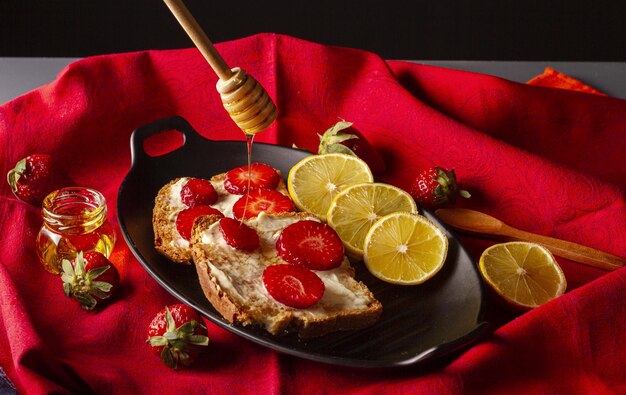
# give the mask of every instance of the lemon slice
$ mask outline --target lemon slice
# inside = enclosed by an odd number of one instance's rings
[[[499,295],[512,306],[524,309],[534,308],[563,294],[566,288],[566,279],[561,269],[551,253],[544,247],[535,243],[523,242],[508,242],[494,245],[484,251],[479,260],[479,266],[480,272],[487,284]]]
[[[363,183],[348,187],[334,198],[328,210],[327,217],[328,224],[335,229],[342,240],[347,251],[351,255],[358,258],[363,257],[363,245],[366,235],[373,224],[383,216],[400,211],[417,213],[417,207],[413,198],[405,191],[392,185],[381,183]]]
[[[326,215],[333,198],[347,187],[356,184],[366,182],[373,182],[373,176],[367,164],[359,158],[351,155],[336,153],[308,156],[292,167],[288,176],[288,191],[297,208],[302,211],[310,212],[326,222]]]
[[[448,249],[448,239],[442,230],[425,217],[415,214],[403,212],[398,212],[383,217],[376,222],[370,229],[365,238],[364,247],[364,263],[368,270],[376,277],[386,282],[403,285],[412,285],[421,284],[435,275],[444,265]]]

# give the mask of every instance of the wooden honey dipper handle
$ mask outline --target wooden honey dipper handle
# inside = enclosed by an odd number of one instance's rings
[[[262,86],[252,77],[238,67],[231,69],[225,62],[202,29],[181,0],[163,0],[215,72],[219,78],[216,88],[220,94],[224,107],[235,122],[244,133],[249,136],[267,128],[277,117],[276,106]]]
[[[229,79],[233,74],[230,68],[223,59],[214,47],[212,43],[203,30],[199,25],[196,20],[181,0],[164,0],[165,3],[205,58],[220,79],[225,80]]]

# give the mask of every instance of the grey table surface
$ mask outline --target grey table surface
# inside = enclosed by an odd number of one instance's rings
[[[563,62],[541,61],[441,61],[433,60],[423,61],[417,60],[413,62],[492,75],[519,82],[525,82],[537,75],[542,73],[545,67],[551,67],[580,80],[611,96],[626,100],[626,62]],[[0,105],[29,91],[54,80],[59,72],[68,64],[79,59],[75,58],[0,58]]]

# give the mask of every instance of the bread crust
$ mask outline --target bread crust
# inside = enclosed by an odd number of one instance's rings
[[[228,289],[221,288],[219,277],[211,271],[211,263],[217,266],[229,254],[203,247],[202,234],[214,224],[208,219],[202,218],[195,224],[191,241],[193,258],[201,286],[205,295],[217,311],[229,322],[244,325],[263,325],[271,334],[282,334],[294,332],[303,338],[308,338],[320,336],[336,331],[355,330],[364,328],[373,324],[379,319],[382,312],[382,305],[364,284],[353,279],[354,271],[352,267],[348,265],[342,269],[351,280],[346,282],[352,291],[367,299],[369,303],[365,308],[341,309],[330,311],[322,317],[315,317],[294,313],[295,309],[288,308],[280,310],[273,308],[270,302],[260,308],[250,303],[241,303],[231,296]],[[274,217],[283,217],[303,218],[311,216],[305,213],[285,213]],[[264,323],[260,317],[269,318]]]
[[[182,179],[187,179],[187,177],[181,177],[171,181],[160,189],[155,199],[152,222],[154,235],[154,244],[157,251],[171,260],[178,263],[190,264],[191,254],[190,248],[179,248],[172,245],[173,238],[179,235],[175,223],[171,218],[173,211],[170,205],[170,193],[173,186]]]

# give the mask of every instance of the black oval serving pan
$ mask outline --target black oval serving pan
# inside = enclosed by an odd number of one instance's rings
[[[433,360],[465,346],[476,339],[488,327],[483,320],[484,302],[483,286],[473,260],[449,229],[428,211],[422,213],[445,230],[450,242],[447,260],[443,268],[434,278],[419,286],[399,286],[385,283],[372,277],[360,262],[355,264],[358,279],[366,283],[383,305],[384,311],[378,323],[364,330],[335,333],[313,339],[303,340],[294,335],[274,336],[259,328],[231,325],[221,317],[203,295],[194,267],[171,263],[153,249],[153,234],[151,222],[154,199],[159,189],[174,178],[185,176],[207,178],[245,164],[247,159],[245,141],[213,141],[203,138],[182,117],[172,117],[154,122],[135,130],[130,139],[132,162],[130,170],[119,189],[117,206],[119,222],[124,239],[137,259],[157,282],[179,300],[195,308],[214,323],[249,340],[287,354],[330,364],[367,368],[391,368],[417,364]],[[253,161],[266,163],[280,170],[286,175],[292,166],[310,153],[304,151],[268,144],[254,143]],[[168,130],[176,130],[183,134],[184,142],[180,148],[160,156],[153,157],[146,154],[143,148],[144,139]]]

